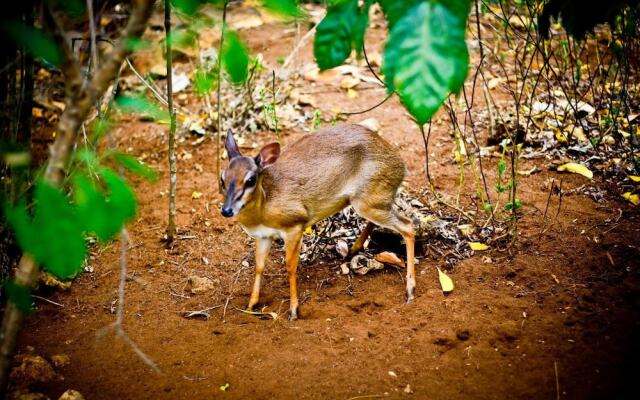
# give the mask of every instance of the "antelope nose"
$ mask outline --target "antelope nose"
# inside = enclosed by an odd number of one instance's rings
[[[223,207],[221,210],[221,214],[225,217],[229,217],[233,216],[233,212],[232,208],[228,207]]]

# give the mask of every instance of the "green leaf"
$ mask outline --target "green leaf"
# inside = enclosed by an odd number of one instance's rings
[[[44,182],[40,181],[36,184],[34,196],[35,204],[35,219],[31,220],[23,202],[14,208],[7,206],[5,212],[9,223],[15,232],[18,243],[23,251],[32,255],[45,269],[58,277],[63,279],[73,277],[79,272],[86,253],[86,248],[83,233],[84,226],[75,209],[60,190]]]
[[[379,3],[386,17],[388,24],[390,30],[395,26],[396,22],[400,20],[405,14],[419,2],[424,0],[406,0],[402,1],[394,0],[378,0],[378,4]]]
[[[183,13],[190,15],[195,13],[203,2],[204,1],[198,0],[170,0],[171,6],[177,10]]]
[[[17,283],[13,280],[6,280],[2,285],[5,293],[8,299],[15,305],[17,309],[26,314],[30,313],[32,310],[32,300],[31,293],[30,289],[24,286]]]
[[[194,81],[194,88],[195,92],[199,95],[204,95],[211,92],[216,86],[216,77],[214,73],[205,71],[197,67],[193,77]]]
[[[40,58],[54,66],[60,66],[62,59],[61,51],[55,42],[48,34],[43,31],[16,21],[3,21],[0,29],[4,30],[17,46],[22,47],[35,56]]]
[[[112,156],[115,161],[123,167],[135,174],[141,176],[150,181],[156,181],[158,178],[158,173],[152,168],[148,166],[142,162],[137,158],[128,154],[123,153],[119,152],[112,153]]]
[[[158,106],[145,98],[140,96],[132,96],[120,95],[115,100],[115,104],[118,109],[123,112],[127,112],[139,114],[150,118],[154,120],[169,120],[169,114],[167,110]]]
[[[273,13],[280,15],[284,17],[289,17],[293,18],[302,17],[304,14],[298,5],[296,0],[262,0],[262,7]]]
[[[497,168],[499,176],[500,177],[502,177],[506,169],[506,161],[503,159],[502,159],[498,161]]]
[[[86,11],[85,12],[86,6],[86,2],[82,0],[55,0],[56,6],[61,8],[69,15],[76,17],[84,16]]]
[[[395,25],[386,44],[384,68],[385,81],[389,92],[396,91],[404,105],[420,125],[428,122],[446,98],[453,92],[458,92],[462,86],[467,74],[469,59],[465,38],[466,20],[470,5],[469,0],[443,0],[438,2],[432,1],[419,3],[405,14]]]
[[[515,208],[516,210],[521,208],[521,200],[516,198],[515,202],[508,202],[505,204],[504,209],[506,211],[511,211],[515,203]]]
[[[228,30],[225,30],[224,42],[221,54],[223,66],[229,77],[230,81],[234,84],[242,84],[247,79],[248,73],[248,67],[249,61],[248,50],[237,34]]]
[[[329,5],[326,15],[317,27],[314,43],[314,55],[316,62],[321,70],[326,70],[341,65],[349,56],[353,48],[360,53],[366,28],[368,23],[368,11],[371,1],[366,1],[361,10],[358,5],[358,0],[342,0]]]
[[[99,172],[109,192],[108,197],[85,176],[77,175],[74,179],[74,191],[75,201],[84,222],[86,231],[94,232],[100,241],[107,241],[117,234],[121,229],[124,223],[131,219],[135,214],[136,206],[134,195],[126,183],[116,174],[112,170],[105,169]]]

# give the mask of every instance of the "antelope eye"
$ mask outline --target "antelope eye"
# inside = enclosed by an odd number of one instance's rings
[[[220,184],[222,189],[226,189],[226,186],[223,178],[221,175],[220,180]]]
[[[252,175],[246,182],[246,186],[249,187],[253,187],[256,183],[256,175]]]

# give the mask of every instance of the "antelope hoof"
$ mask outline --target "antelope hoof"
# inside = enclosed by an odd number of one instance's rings
[[[297,308],[295,309],[290,309],[289,318],[288,316],[289,321],[294,321],[298,319],[298,312]]]
[[[414,297],[414,288],[412,288],[408,290],[405,295],[405,304],[409,304],[413,303]]]

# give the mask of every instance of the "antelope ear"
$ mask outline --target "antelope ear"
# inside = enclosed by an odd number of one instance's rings
[[[274,142],[266,145],[262,148],[259,154],[255,157],[255,161],[259,168],[263,169],[272,164],[276,162],[280,154],[280,146],[278,142]]]
[[[230,160],[236,157],[241,156],[241,154],[232,133],[231,129],[228,129],[226,136],[225,144],[225,148],[227,152],[229,160]]]

